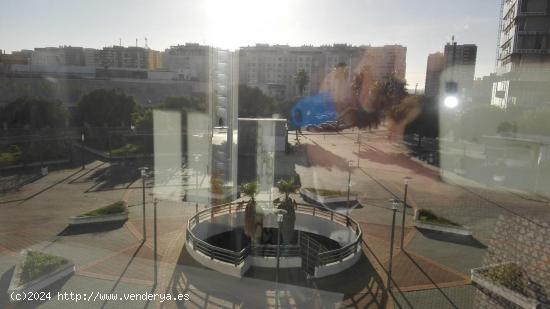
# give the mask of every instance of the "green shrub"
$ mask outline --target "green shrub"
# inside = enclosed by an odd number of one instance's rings
[[[446,218],[435,215],[432,211],[425,209],[420,209],[419,212],[419,220],[424,223],[436,224],[443,225],[458,227],[462,226],[461,225],[450,220]]]
[[[241,185],[240,189],[243,194],[252,198],[253,200],[254,198],[254,197],[258,192],[258,184],[255,182],[252,182],[248,183]]]
[[[117,214],[125,212],[127,208],[124,202],[120,201],[119,201],[104,207],[96,209],[86,213],[80,215],[77,217],[91,217],[104,215],[113,214]]]
[[[211,192],[215,194],[222,194],[224,193],[224,189],[223,184],[224,184],[223,180],[215,177],[212,177],[210,181],[211,185]]]
[[[514,264],[505,264],[494,267],[487,269],[482,274],[501,285],[518,292],[524,295],[528,295],[527,287],[527,278],[523,270],[518,265]]]
[[[138,146],[134,144],[127,144],[119,148],[113,149],[111,151],[112,155],[116,155],[133,154],[138,152],[139,150]]]
[[[17,145],[10,145],[7,149],[6,151],[0,152],[0,166],[7,166],[16,164],[20,159],[22,152],[19,146]]]
[[[20,276],[19,278],[21,283],[24,284],[40,277],[55,270],[69,262],[66,259],[56,256],[41,252],[35,251],[28,251],[22,266]]]

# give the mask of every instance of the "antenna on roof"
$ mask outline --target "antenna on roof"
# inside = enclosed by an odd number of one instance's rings
[[[145,46],[143,46],[147,49],[149,49],[148,42],[148,41],[147,37],[144,38],[145,42]]]
[[[120,37],[119,40],[119,46],[122,46],[121,39]]]
[[[138,47],[138,38],[136,38],[136,41],[135,46]]]

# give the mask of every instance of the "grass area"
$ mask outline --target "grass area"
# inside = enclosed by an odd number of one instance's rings
[[[116,155],[133,154],[138,152],[139,151],[139,147],[137,145],[133,144],[127,144],[123,146],[118,148],[116,148],[111,150],[112,155]]]
[[[77,217],[92,217],[111,214],[117,214],[125,212],[127,208],[124,202],[120,201],[119,201],[104,207],[96,209],[86,213],[80,215]]]
[[[519,293],[523,295],[528,296],[527,284],[528,280],[522,268],[516,264],[512,263],[493,267],[485,270],[480,273],[495,282],[503,286]]]
[[[323,189],[311,188],[305,188],[305,190],[307,190],[319,196],[327,197],[331,197],[342,196],[347,195],[347,192],[340,191],[334,190]]]
[[[53,271],[64,265],[65,265],[69,262],[65,259],[54,255],[36,251],[28,251],[25,259],[23,263],[19,277],[21,284],[25,284]]]
[[[419,212],[419,220],[424,223],[443,225],[447,226],[456,227],[461,227],[461,225],[450,220],[446,218],[435,215],[432,211],[425,209],[420,209]]]

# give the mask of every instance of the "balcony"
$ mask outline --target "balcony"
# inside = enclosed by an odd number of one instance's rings
[[[528,17],[541,16],[545,16],[549,15],[545,12],[520,12],[516,15],[516,19],[518,17]]]
[[[550,49],[517,49],[513,52],[515,53],[528,54],[546,54],[550,52]]]

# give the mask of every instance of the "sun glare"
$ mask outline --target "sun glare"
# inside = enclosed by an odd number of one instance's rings
[[[218,47],[233,49],[254,42],[261,42],[274,41],[281,42],[288,35],[291,1],[285,0],[276,2],[272,1],[256,1],[250,0],[224,1],[206,0],[203,5],[207,18],[208,37],[207,40]]]

